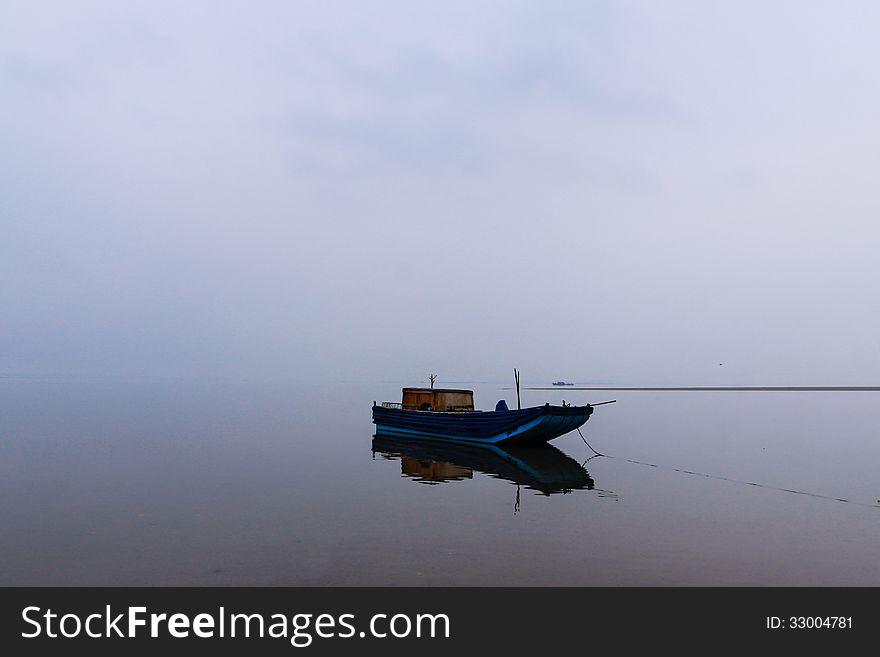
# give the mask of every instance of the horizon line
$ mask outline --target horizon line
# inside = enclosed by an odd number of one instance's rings
[[[572,390],[595,391],[880,391],[880,385],[842,386],[664,386],[642,387],[618,386],[593,386],[587,387],[566,385],[559,386],[523,387],[524,390]],[[512,387],[504,389],[516,389]]]

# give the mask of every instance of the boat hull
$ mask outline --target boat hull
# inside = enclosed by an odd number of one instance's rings
[[[547,405],[518,410],[500,411],[448,412],[418,411],[373,405],[373,421],[376,425],[376,434],[382,436],[487,444],[497,444],[511,445],[545,443],[580,427],[588,420],[593,411],[593,406],[554,406]]]

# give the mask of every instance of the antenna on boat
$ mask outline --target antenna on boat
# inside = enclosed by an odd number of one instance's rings
[[[429,375],[430,381],[430,388],[433,389],[435,380],[436,380],[437,376],[436,374],[431,374]]]
[[[521,409],[520,392],[520,374],[518,369],[514,367],[514,373],[516,386],[517,398],[517,407],[519,411]]]

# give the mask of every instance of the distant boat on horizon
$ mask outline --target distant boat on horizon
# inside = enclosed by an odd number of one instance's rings
[[[575,384],[567,382],[563,381],[557,381],[552,383],[553,386],[572,386]]]

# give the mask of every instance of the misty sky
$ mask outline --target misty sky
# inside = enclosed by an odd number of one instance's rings
[[[5,1],[0,14],[0,375],[261,377],[301,379],[416,380],[435,370],[442,380],[505,380],[515,364],[528,384],[563,379],[631,383],[877,383],[880,378],[880,128],[880,8],[871,2],[76,2],[38,3]]]

